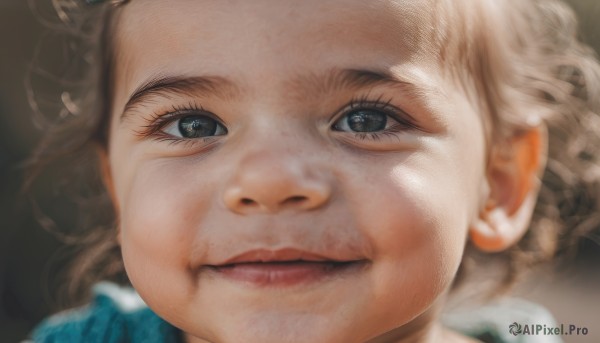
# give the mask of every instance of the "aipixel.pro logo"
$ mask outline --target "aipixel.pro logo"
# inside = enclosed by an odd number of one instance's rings
[[[542,335],[546,336],[555,335],[587,335],[589,331],[587,327],[580,327],[576,325],[571,324],[567,325],[561,323],[560,326],[549,326],[545,324],[522,324],[514,322],[508,326],[509,333],[515,336],[520,335]]]
[[[509,325],[509,331],[512,335],[516,336],[522,332],[522,326],[516,322],[513,322],[513,323]]]

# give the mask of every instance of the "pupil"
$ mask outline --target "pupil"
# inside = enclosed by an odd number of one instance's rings
[[[350,128],[351,129],[356,132],[372,132],[381,131],[385,129],[386,124],[387,120],[387,116],[381,113],[370,111],[358,111],[351,114],[347,117],[347,123]]]
[[[217,127],[216,121],[210,118],[206,117],[184,117],[179,122],[179,130],[181,134],[184,138],[197,138],[201,137],[212,136],[216,133]]]

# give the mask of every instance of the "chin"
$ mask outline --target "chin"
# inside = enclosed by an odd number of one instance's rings
[[[356,342],[357,336],[348,326],[337,323],[329,318],[312,314],[300,314],[290,315],[271,313],[258,313],[254,316],[241,321],[232,320],[226,323],[220,323],[216,338],[207,341],[223,343],[299,343],[321,343]]]

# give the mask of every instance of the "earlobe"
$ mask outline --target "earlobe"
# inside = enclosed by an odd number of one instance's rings
[[[540,186],[540,175],[545,166],[546,146],[547,134],[544,127],[537,127],[515,137],[508,142],[508,153],[499,154],[495,152],[491,154],[487,174],[487,181],[490,191],[486,200],[487,205],[481,209],[479,215],[472,224],[470,230],[470,237],[473,244],[482,251],[489,252],[497,252],[502,251],[517,243],[526,232],[529,226],[536,202]]]
[[[534,192],[529,192],[519,208],[512,214],[503,207],[496,207],[480,215],[471,226],[470,233],[470,237],[473,244],[481,250],[487,252],[497,252],[502,251],[517,243],[526,232],[534,209],[537,198],[537,190]]]

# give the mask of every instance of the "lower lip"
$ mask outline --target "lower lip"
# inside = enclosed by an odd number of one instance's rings
[[[273,262],[251,263],[243,263],[211,268],[220,275],[226,278],[234,281],[248,283],[257,286],[270,286],[281,287],[290,286],[314,282],[337,276],[341,276],[356,271],[359,266],[363,265],[362,261],[352,262],[338,262],[334,263],[322,262],[310,262],[300,261],[298,262]]]

